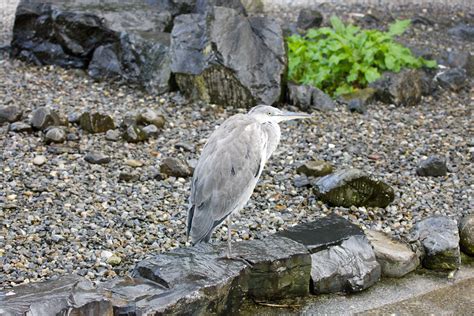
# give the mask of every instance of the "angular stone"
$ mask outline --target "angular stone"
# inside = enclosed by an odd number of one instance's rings
[[[271,236],[261,240],[246,241],[234,244],[233,253],[251,263],[251,268],[245,270],[239,278],[239,284],[242,290],[249,296],[257,300],[272,300],[305,296],[309,294],[309,286],[311,266],[311,260],[307,248],[303,245],[292,240],[281,236]]]
[[[311,254],[312,266],[311,272],[312,286],[312,290],[315,294],[324,293],[351,292],[359,292],[373,285],[380,279],[381,273],[381,268],[377,261],[373,250],[365,236],[353,236],[345,240],[339,245]]]
[[[401,72],[397,73],[386,72],[377,80],[368,85],[370,87],[376,90],[375,97],[384,103],[407,106],[413,106],[418,104],[421,100],[424,90],[423,76],[421,71],[417,70],[402,70]]]
[[[451,28],[446,32],[451,35],[460,38],[464,40],[474,42],[474,25],[470,25],[462,23],[452,28]]]
[[[170,157],[168,158],[164,158],[161,163],[160,168],[160,173],[168,176],[185,178],[191,176],[192,172],[189,166],[184,162],[176,158]]]
[[[50,129],[49,127],[45,135],[45,142],[48,143],[63,143],[66,139],[66,133],[62,128],[58,127],[51,127]]]
[[[317,110],[321,111],[334,110],[335,108],[335,103],[329,96],[319,89],[309,85],[300,85],[289,83],[288,86],[288,102],[298,107],[304,111]]]
[[[150,125],[148,124],[154,125],[158,128],[163,128],[166,122],[164,116],[150,109],[144,110],[146,111],[141,112],[137,119],[137,124]]]
[[[306,246],[310,253],[314,253],[323,249],[327,249],[332,246],[341,244],[345,240],[353,236],[365,236],[361,228],[353,224],[348,220],[333,213],[329,215],[318,219],[312,222],[306,223],[301,223],[291,227],[286,230],[279,232],[275,235],[288,238]]]
[[[159,135],[160,131],[159,130],[155,125],[151,124],[144,127],[143,130],[147,136],[147,138],[155,137]]]
[[[148,139],[147,135],[144,130],[140,127],[136,125],[132,124],[133,125],[128,126],[122,136],[126,141],[132,143],[136,143],[144,141]]]
[[[303,30],[307,30],[311,28],[319,28],[323,20],[323,16],[322,15],[319,11],[312,9],[304,9],[299,12],[299,14],[297,20],[297,26],[298,28]]]
[[[59,116],[56,112],[51,109],[47,107],[40,107],[38,108],[32,112],[32,117],[30,122],[32,127],[39,130],[44,130],[49,127],[52,126],[56,126],[61,125],[61,120]]]
[[[12,105],[8,106],[0,107],[0,124],[6,123],[7,122],[12,123],[18,121],[22,118],[23,112],[19,107]]]
[[[345,169],[335,173],[322,177],[313,184],[314,190],[318,198],[331,205],[347,207],[354,206],[379,207],[385,207],[393,201],[395,196],[394,191],[390,186],[383,182],[370,179],[368,175],[362,171],[357,169]]]
[[[172,18],[171,9],[178,8],[176,14],[187,13],[179,11],[178,2],[182,3],[186,1],[153,1],[139,0],[128,2],[109,0],[100,1],[94,0],[63,1],[59,0],[22,0],[17,8],[13,33],[12,55],[40,65],[47,64],[54,64],[70,68],[88,68],[89,75],[96,79],[114,78],[142,86],[150,93],[162,93],[169,90],[169,82],[171,78],[169,48],[169,32],[172,27]],[[191,10],[195,7],[193,3]]]
[[[374,250],[376,258],[381,266],[382,275],[388,277],[394,277],[399,278],[413,271],[419,266],[420,262],[419,258],[416,254],[408,245],[393,239],[383,233],[371,230],[366,231],[366,235]]]
[[[293,182],[295,187],[299,188],[302,187],[311,187],[311,183],[307,176],[303,174],[295,177]]]
[[[452,90],[453,91],[459,91],[467,85],[468,81],[466,70],[461,68],[455,68],[453,69],[449,69],[441,73],[436,76],[437,81],[443,88]]]
[[[171,36],[171,68],[176,77],[176,81],[180,90],[190,97],[212,103],[230,105],[241,107],[250,107],[259,103],[272,104],[279,100],[282,94],[281,83],[286,67],[287,62],[282,31],[277,22],[264,17],[246,17],[241,15],[235,10],[223,7],[214,7],[213,11],[206,14],[187,14],[176,17]]]
[[[460,265],[460,259],[459,234],[457,222],[446,217],[437,216],[424,219],[416,224],[413,232],[414,238],[420,241],[425,253],[424,258],[422,262],[424,267],[434,270],[452,270],[457,269]]]
[[[299,166],[296,171],[301,174],[301,173],[307,175],[307,176],[318,177],[324,176],[329,174],[333,172],[333,168],[331,164],[321,160],[312,160],[304,163]]]
[[[115,128],[115,124],[113,119],[108,115],[103,113],[95,112],[92,113],[88,112],[83,112],[80,118],[80,125],[82,129],[90,133],[103,133],[107,131]]]
[[[148,306],[153,307],[153,312],[182,314],[191,313],[221,313],[232,308],[232,296],[242,297],[237,283],[237,279],[247,265],[237,260],[225,260],[217,247],[210,244],[199,244],[191,248],[181,248],[164,253],[138,263],[132,273],[132,277],[140,277],[154,282],[162,287],[165,291],[160,295],[147,302]]]
[[[109,130],[106,132],[105,139],[111,141],[119,141],[121,138],[121,132],[119,130],[115,129],[113,130]]]
[[[84,156],[84,160],[92,164],[106,164],[110,162],[111,160],[111,158],[99,152],[89,152]]]
[[[32,132],[32,127],[31,125],[24,122],[14,122],[9,125],[9,131],[15,132],[18,133],[26,132],[27,133]]]
[[[459,225],[460,246],[462,251],[470,256],[474,256],[474,216],[472,213],[471,215],[467,215],[462,218]]]
[[[140,175],[138,173],[134,172],[120,172],[119,176],[119,180],[121,181],[128,182],[134,182],[139,180],[140,179]]]
[[[7,291],[7,295],[0,294],[0,314],[5,315],[113,315],[113,307],[106,297],[96,291],[91,281],[81,277],[72,275],[61,277],[55,280],[19,286]]]
[[[443,176],[447,175],[448,170],[447,169],[446,161],[443,159],[437,156],[430,156],[429,158],[425,160],[420,163],[416,170],[417,175],[422,176]]]

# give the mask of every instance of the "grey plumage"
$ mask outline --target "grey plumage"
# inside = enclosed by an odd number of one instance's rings
[[[261,105],[250,110],[248,114],[238,114],[229,118],[217,129],[213,132],[203,149],[192,179],[187,222],[187,234],[193,244],[201,242],[208,242],[214,229],[233,213],[242,209],[251,196],[266,162],[278,145],[280,138],[280,130],[278,122],[290,119],[310,117],[309,115],[282,111],[273,107]]]

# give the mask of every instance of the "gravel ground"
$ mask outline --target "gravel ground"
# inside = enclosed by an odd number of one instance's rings
[[[76,273],[94,280],[101,280],[124,274],[138,261],[148,256],[177,247],[185,246],[185,218],[190,179],[172,178],[157,180],[153,178],[163,157],[176,157],[194,163],[210,132],[228,117],[243,110],[189,102],[173,93],[158,97],[148,96],[135,89],[114,84],[93,82],[81,70],[66,70],[52,66],[39,68],[0,56],[0,105],[17,105],[25,111],[25,122],[33,109],[47,105],[65,116],[87,109],[99,110],[112,115],[119,123],[126,113],[147,107],[163,113],[167,119],[167,124],[158,137],[141,144],[107,141],[104,134],[87,134],[75,125],[68,126],[68,133],[76,135],[77,139],[58,145],[45,145],[42,133],[20,134],[8,132],[8,125],[0,126],[0,145],[3,149],[0,156],[0,271],[0,288],[47,279],[55,275]],[[299,222],[310,221],[333,211],[366,228],[381,230],[403,239],[417,220],[439,213],[455,218],[474,210],[473,156],[474,146],[472,114],[474,100],[471,87],[457,93],[442,91],[431,97],[426,97],[417,107],[398,107],[380,104],[372,104],[365,115],[353,114],[342,108],[330,113],[316,112],[312,121],[282,123],[282,142],[263,172],[262,177],[248,205],[234,221],[233,240],[260,238]],[[396,200],[387,209],[369,208],[330,208],[317,201],[309,189],[294,187],[296,165],[314,157],[331,162],[337,170],[347,167],[359,168],[394,187]],[[474,49],[474,44],[442,36],[444,28],[417,28],[403,40],[430,46],[437,52],[450,49]],[[415,170],[419,162],[434,153],[447,159],[450,172],[447,176],[435,178],[416,176]],[[104,165],[91,165],[84,160],[85,153],[99,151],[111,157],[111,163]],[[123,171],[141,174],[140,180],[135,182],[119,182],[118,175]],[[214,233],[214,239],[226,239],[226,225]],[[112,254],[122,262],[114,266],[106,261]],[[126,162],[131,159],[143,162],[142,167],[132,167]],[[45,156],[45,163],[37,166],[33,161],[37,156]],[[191,145],[191,151],[174,146],[183,142]]]

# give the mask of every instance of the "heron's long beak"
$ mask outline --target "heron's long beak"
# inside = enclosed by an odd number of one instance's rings
[[[277,116],[280,121],[284,121],[296,119],[303,119],[310,118],[313,116],[311,115],[306,113],[302,113],[285,111],[278,115]]]

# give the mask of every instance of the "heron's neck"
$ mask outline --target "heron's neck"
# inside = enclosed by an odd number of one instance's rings
[[[266,156],[266,160],[268,160],[277,147],[280,141],[280,136],[281,132],[278,123],[272,122],[267,122],[262,124],[264,130],[267,136]]]

